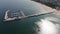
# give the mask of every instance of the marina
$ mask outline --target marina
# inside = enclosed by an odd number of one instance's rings
[[[23,11],[20,11],[20,15],[23,15],[21,16],[10,18],[8,15],[9,10],[8,9],[5,13],[5,16],[3,21],[9,21],[21,19],[33,17],[43,15],[49,14],[54,12],[52,12],[40,14],[35,14],[27,16],[26,17]],[[19,13],[14,13],[16,15]]]

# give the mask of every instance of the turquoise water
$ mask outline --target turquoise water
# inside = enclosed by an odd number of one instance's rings
[[[10,22],[5,22],[3,21],[2,20],[0,21],[0,34],[37,34],[38,31],[40,31],[38,25],[36,23],[41,20],[40,19],[43,19],[47,17],[51,17],[51,14],[50,15],[48,14],[48,15],[38,16],[38,17],[25,18],[27,19],[17,20],[17,21],[10,21]],[[37,29],[38,29],[38,30]],[[36,31],[37,30],[37,31]]]
[[[0,34],[37,34],[38,31],[41,31],[36,29],[40,29],[39,28],[36,23],[37,22],[41,20],[39,19],[43,19],[47,17],[55,17],[55,15],[54,14],[50,14],[41,16],[28,18],[20,20],[13,21],[5,22],[3,21],[5,12],[6,10],[10,10],[10,12],[16,11],[19,10],[25,11],[24,12],[26,16],[29,15],[41,13],[45,13],[46,11],[36,3],[32,1],[28,0],[0,0]],[[35,31],[37,30],[37,32]]]

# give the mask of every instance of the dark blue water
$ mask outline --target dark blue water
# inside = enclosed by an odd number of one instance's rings
[[[40,5],[32,1],[28,0],[0,0],[0,34],[37,34],[36,30],[37,28],[39,28],[36,24],[36,22],[40,21],[40,19],[44,19],[46,17],[50,17],[54,15],[52,14],[50,14],[41,16],[28,18],[20,20],[13,21],[5,22],[3,21],[5,12],[6,10],[10,10],[10,12],[13,12],[18,10],[22,10],[25,14],[26,16],[29,15],[36,14],[45,13],[46,12],[43,8],[39,6]],[[41,31],[39,30],[37,30],[37,31]]]

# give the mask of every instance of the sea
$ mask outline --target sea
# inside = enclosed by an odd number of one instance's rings
[[[47,11],[43,9],[44,8],[37,6],[40,5],[35,2],[30,0],[0,0],[0,34],[58,34],[59,29],[58,31],[59,27],[60,22],[59,24],[60,21],[59,20],[60,18],[58,17],[54,14],[48,14],[34,17],[32,17],[24,19],[11,21],[4,21],[5,12],[8,10],[10,10],[10,12],[9,13],[20,10],[24,11],[24,12],[26,16],[36,14],[43,13],[47,12]],[[58,27],[57,28],[57,26],[58,26]]]

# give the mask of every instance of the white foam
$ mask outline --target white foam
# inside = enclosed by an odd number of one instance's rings
[[[40,31],[36,33],[40,34],[57,34],[58,31],[57,30],[56,25],[49,21],[50,20],[45,19],[41,19],[41,21],[37,22],[37,25],[41,28],[39,29]]]

